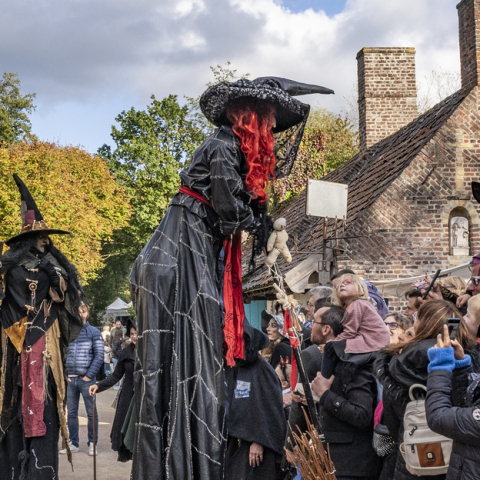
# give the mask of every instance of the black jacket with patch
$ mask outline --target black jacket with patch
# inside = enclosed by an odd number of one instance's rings
[[[325,392],[320,401],[320,419],[326,441],[329,445],[331,457],[336,470],[336,478],[353,476],[364,477],[374,477],[378,470],[379,459],[373,448],[373,417],[377,396],[377,386],[373,368],[374,353],[352,355],[349,361],[339,361],[335,371],[335,376],[331,389]]]

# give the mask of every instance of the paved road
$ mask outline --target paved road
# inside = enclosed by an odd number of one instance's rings
[[[113,388],[101,393],[97,397],[97,408],[100,422],[99,429],[98,454],[97,459],[97,479],[106,480],[129,480],[132,462],[123,463],[117,461],[117,454],[111,449],[110,434],[112,424],[114,419],[115,411],[111,406],[117,393]],[[80,444],[80,451],[73,454],[73,471],[65,455],[59,455],[59,480],[93,480],[93,457],[88,456],[87,435],[87,420],[82,398],[81,397],[79,412],[80,428],[79,432]]]

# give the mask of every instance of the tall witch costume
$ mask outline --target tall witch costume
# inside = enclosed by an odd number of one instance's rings
[[[266,200],[247,187],[253,165],[247,161],[250,155],[235,130],[237,126],[229,118],[229,106],[240,103],[247,109],[254,105],[269,103],[274,108],[276,125],[268,131],[275,146],[267,165],[278,179],[288,175],[293,165],[309,113],[309,106],[291,96],[334,92],[323,87],[301,84],[285,79],[266,77],[251,81],[244,80],[212,86],[201,96],[200,105],[207,119],[219,127],[194,153],[190,166],[180,173],[181,191],[173,198],[165,216],[135,262],[131,272],[130,281],[138,324],[137,361],[135,371],[136,428],[132,470],[133,480],[224,479],[224,462],[226,447],[224,352],[229,365],[234,365],[234,358],[243,358],[243,307],[241,295],[240,235],[243,229],[258,234],[265,222]],[[221,274],[219,257],[223,244],[225,267]]]
[[[67,234],[71,232],[48,228],[28,189],[18,176],[13,175],[21,194],[23,225],[20,233],[6,242],[10,249],[5,255],[0,270],[0,453],[0,468],[1,476],[10,480],[50,480],[58,478],[58,450],[59,430],[63,438],[63,446],[68,449],[68,434],[64,408],[66,389],[66,379],[64,366],[65,352],[69,342],[76,338],[83,324],[78,313],[81,290],[75,269],[61,252],[50,244],[42,252],[36,248],[38,235]]]

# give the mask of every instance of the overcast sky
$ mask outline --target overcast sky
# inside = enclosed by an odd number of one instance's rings
[[[130,107],[145,108],[152,93],[159,99],[170,94],[198,96],[212,78],[209,67],[229,61],[241,73],[249,72],[252,78],[269,75],[288,77],[302,82],[319,84],[335,90],[336,96],[317,96],[307,98],[313,105],[320,104],[335,112],[342,112],[356,80],[356,54],[362,47],[416,47],[417,78],[422,78],[433,70],[459,71],[457,0],[0,0],[0,71],[18,72],[24,93],[36,92],[37,111],[32,115],[33,132],[43,140],[56,141],[62,144],[82,145],[91,153],[104,143],[111,143],[110,132],[115,116]]]

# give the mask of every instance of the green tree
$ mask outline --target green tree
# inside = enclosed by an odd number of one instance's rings
[[[322,174],[324,175],[337,168],[358,153],[359,149],[359,135],[353,124],[345,117],[340,115],[336,115],[324,108],[314,108],[311,112],[307,124],[307,129],[316,129],[322,132],[325,137],[325,157]]]
[[[274,182],[271,191],[271,206],[275,207],[281,202],[293,198],[305,188],[308,179],[320,179],[328,173],[341,165],[354,156],[359,150],[359,142],[358,133],[347,118],[333,114],[324,108],[316,108],[311,111],[302,141],[299,148],[296,161],[289,176]]]
[[[180,106],[177,96],[171,95],[159,101],[153,95],[151,104],[144,110],[131,109],[123,112],[115,118],[119,126],[113,126],[111,135],[116,145],[114,149],[105,144],[98,150],[98,154],[107,161],[111,172],[115,175],[117,183],[124,187],[129,195],[132,214],[128,226],[115,232],[112,242],[105,243],[102,250],[105,266],[98,278],[89,285],[87,291],[92,307],[92,316],[97,317],[105,307],[119,297],[129,302],[128,274],[132,264],[164,215],[171,199],[178,190],[180,182],[179,171],[189,161],[194,149],[204,140],[204,134],[197,129],[194,122],[189,116],[189,105]]]
[[[144,110],[131,109],[123,112],[116,118],[119,127],[113,126],[111,135],[117,147],[113,150],[107,145],[103,145],[97,153],[108,162],[110,170],[129,195],[133,213],[128,227],[117,233],[115,240],[115,253],[120,254],[127,253],[133,260],[148,240],[164,214],[173,195],[179,190],[179,170],[190,158],[194,150],[204,138],[188,117],[189,111],[188,106],[180,106],[176,95],[171,95],[159,101],[153,95],[151,104]]]
[[[20,92],[20,80],[16,73],[9,73],[5,72],[0,82],[0,143],[5,141],[8,145],[19,140],[36,140],[36,138],[31,132],[31,124],[28,115],[32,113],[36,108],[33,104],[33,100],[37,94],[27,94],[22,96]]]

